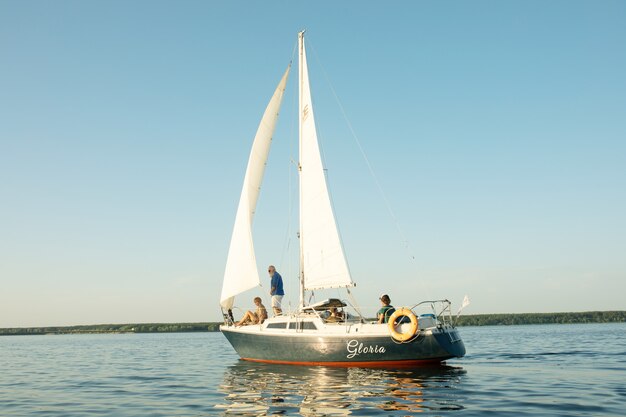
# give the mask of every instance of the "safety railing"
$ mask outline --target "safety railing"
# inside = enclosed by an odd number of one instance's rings
[[[453,322],[451,306],[451,302],[445,298],[441,300],[429,300],[418,303],[411,307],[411,309],[418,317],[422,314],[433,314],[441,325],[453,325]]]

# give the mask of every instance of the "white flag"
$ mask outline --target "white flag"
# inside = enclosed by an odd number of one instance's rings
[[[458,317],[463,309],[468,305],[470,304],[470,301],[468,295],[465,295],[460,307],[458,311],[456,316]]]

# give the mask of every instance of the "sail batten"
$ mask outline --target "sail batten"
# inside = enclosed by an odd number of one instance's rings
[[[252,232],[252,225],[269,151],[290,69],[290,65],[285,72],[266,108],[256,133],[250,154],[241,193],[227,259],[220,301],[221,306],[225,309],[232,308],[235,296],[245,291],[260,285],[260,279],[256,264]]]

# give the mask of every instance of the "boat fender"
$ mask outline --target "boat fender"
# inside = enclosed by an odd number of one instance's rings
[[[415,335],[418,328],[418,320],[415,314],[408,308],[403,307],[403,308],[398,309],[392,314],[388,320],[388,327],[390,331],[391,337],[395,340],[400,342],[404,342],[410,339]],[[404,332],[400,332],[396,330],[395,321],[402,317],[407,317],[410,321],[410,325],[409,329]]]

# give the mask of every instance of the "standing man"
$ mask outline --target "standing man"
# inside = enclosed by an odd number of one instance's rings
[[[268,266],[268,272],[271,278],[270,291],[271,299],[271,303],[275,316],[282,314],[281,302],[284,295],[283,284],[282,278],[273,265]]]

